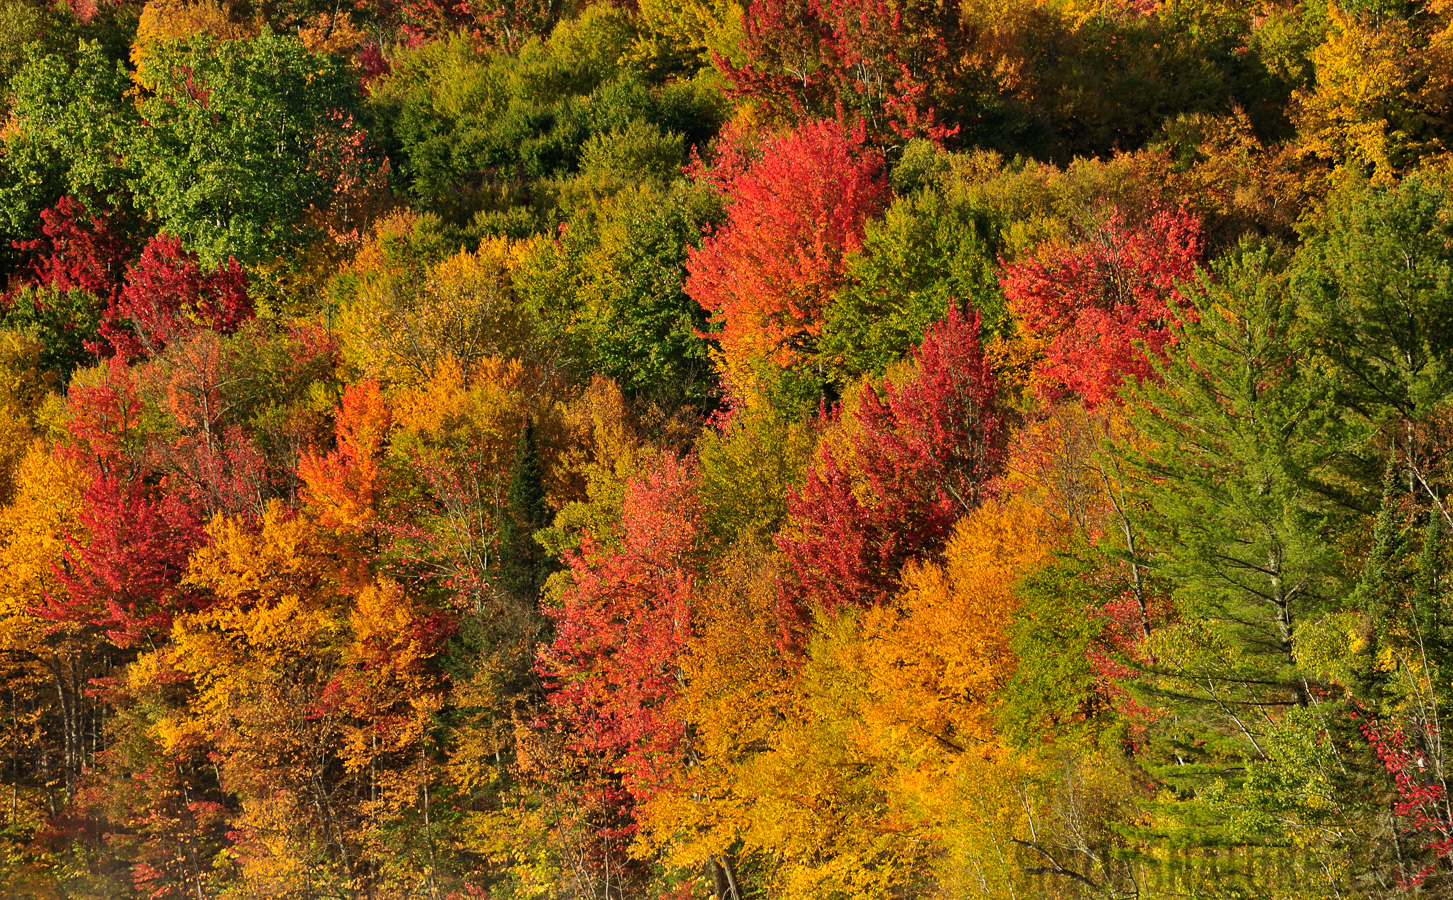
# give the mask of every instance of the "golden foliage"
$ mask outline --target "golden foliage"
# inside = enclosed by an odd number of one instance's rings
[[[368,36],[354,24],[347,12],[320,12],[306,25],[299,28],[298,37],[308,51],[317,54],[329,53],[352,54],[367,43]]]
[[[401,213],[383,218],[350,267],[357,287],[339,311],[339,330],[346,355],[366,376],[391,384],[418,386],[432,379],[447,359],[456,359],[466,372],[488,355],[514,355],[526,347],[530,335],[527,321],[520,314],[508,271],[514,248],[506,238],[489,238],[482,242],[477,252],[462,251],[432,263],[410,257],[412,252],[399,246],[419,223],[413,214]]]
[[[934,782],[939,767],[950,768],[966,755],[993,756],[996,740],[990,717],[996,694],[1014,668],[1007,640],[1016,605],[1012,587],[1018,580],[1050,559],[1052,553],[1066,544],[1069,534],[1065,523],[1057,523],[1031,499],[1017,496],[987,502],[959,522],[940,562],[913,565],[905,572],[904,589],[895,603],[865,612],[861,627],[870,699],[862,709],[867,732],[903,757],[924,761],[917,773],[926,787]]]
[[[187,580],[194,587],[216,593],[217,604],[176,620],[170,644],[143,657],[132,670],[132,680],[183,675],[192,692],[187,702],[160,719],[154,727],[166,748],[200,740],[210,746],[225,788],[239,797],[242,809],[235,820],[238,842],[232,850],[248,891],[264,896],[309,896],[330,878],[350,878],[363,855],[383,850],[372,842],[374,830],[417,807],[430,774],[423,747],[430,721],[442,706],[442,693],[426,661],[435,653],[428,614],[394,582],[367,580],[330,551],[330,530],[273,502],[256,524],[219,517],[209,525],[210,544],[195,554]]]
[[[64,674],[85,671],[86,640],[68,633],[52,633],[52,624],[36,614],[48,594],[64,593],[56,572],[70,546],[67,539],[82,532],[78,520],[86,478],[78,466],[37,439],[19,448],[25,453],[16,470],[14,498],[0,513],[0,677],[8,692],[8,709],[0,739],[0,749],[10,761],[54,753],[55,747],[48,748],[44,720],[52,716],[57,693],[67,691]],[[10,828],[42,822],[65,774],[56,771],[49,782],[31,788],[12,781]],[[0,857],[0,895],[6,890],[7,861]],[[63,702],[84,702],[75,687]]]
[[[27,452],[35,433],[35,417],[55,380],[41,368],[40,358],[46,347],[41,341],[26,333],[0,329],[0,503],[8,502],[14,490],[16,470]]]
[[[68,538],[80,533],[79,516],[86,477],[77,464],[47,447],[43,441],[36,440],[23,446],[24,455],[16,469],[14,497],[0,517],[0,618],[7,626],[1,633],[7,642],[17,638],[16,628],[22,625],[38,635],[41,625],[28,610],[42,605],[45,593],[63,590],[54,572],[69,547]]]
[[[731,550],[721,561],[714,578],[696,585],[693,607],[695,633],[681,662],[683,683],[675,708],[692,729],[691,765],[679,772],[679,781],[653,798],[644,810],[645,844],[663,847],[673,865],[698,867],[748,835],[756,814],[751,795],[738,783],[743,769],[753,766],[753,759],[772,746],[782,713],[793,701],[793,673],[777,648],[776,608],[776,553],[751,540]]]
[[[1426,112],[1420,109],[1419,94],[1425,85],[1429,57],[1419,50],[1419,40],[1407,21],[1389,17],[1374,25],[1364,22],[1333,5],[1329,6],[1330,29],[1326,39],[1312,54],[1316,72],[1315,89],[1298,91],[1294,97],[1293,114],[1305,153],[1368,169],[1385,178],[1417,156],[1440,149],[1437,140],[1427,133]]]
[[[152,48],[163,43],[186,40],[200,34],[206,34],[220,40],[237,40],[255,36],[259,29],[257,24],[237,21],[230,3],[225,0],[148,0],[141,12],[130,56],[139,78],[146,67],[147,60]]]

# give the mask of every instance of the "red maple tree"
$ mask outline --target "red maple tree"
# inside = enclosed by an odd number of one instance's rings
[[[101,333],[124,357],[155,356],[172,340],[204,328],[228,334],[253,315],[253,305],[247,290],[247,278],[235,259],[230,258],[213,272],[203,272],[195,254],[185,250],[179,239],[162,234],[151,239],[138,261],[126,270],[126,284],[102,318]]]
[[[61,291],[77,289],[87,291],[104,300],[110,300],[118,289],[128,248],[123,237],[116,233],[107,217],[90,214],[80,202],[65,195],[51,208],[41,212],[41,236],[29,241],[14,241],[15,248],[32,254],[26,269],[26,280]]]
[[[864,131],[848,132],[835,121],[818,121],[765,143],[760,159],[748,165],[733,152],[723,155],[733,161],[731,169],[715,178],[730,202],[727,222],[688,255],[686,290],[722,326],[718,337],[728,355],[740,359],[768,357],[784,368],[813,351],[827,301],[844,280],[847,256],[861,248],[865,223],[883,209],[890,195],[882,175],[883,159],[864,147]]]
[[[911,560],[939,552],[957,518],[975,506],[991,488],[1004,458],[1004,423],[996,401],[997,381],[981,355],[978,314],[962,317],[953,308],[945,320],[931,327],[914,355],[917,371],[904,383],[865,384],[855,409],[850,458],[840,459],[825,446],[801,489],[789,494],[789,526],[776,538],[789,566],[779,590],[779,613],[787,643],[797,643],[810,623],[813,608],[831,613],[845,606],[869,606],[883,601],[897,587],[902,567]]]
[[[558,608],[546,610],[556,624],[556,639],[542,655],[537,668],[551,683],[551,707],[572,728],[579,750],[614,761],[626,791],[638,801],[651,795],[677,757],[685,726],[666,710],[678,687],[678,659],[689,638],[693,561],[700,511],[696,494],[697,474],[689,462],[667,457],[657,472],[629,483],[624,505],[624,535],[619,549],[602,549],[588,533],[580,550],[566,555],[571,581]]]
[[[180,586],[190,555],[204,540],[201,518],[181,497],[157,489],[148,466],[140,428],[142,405],[128,369],[114,359],[101,383],[75,386],[69,394],[68,440],[62,449],[90,473],[78,518],[80,529],[67,537],[68,547],[56,574],[65,591],[48,594],[37,614],[56,623],[102,629],[113,644],[124,649],[166,632],[175,614],[203,603],[205,598]]]
[[[1045,343],[1041,390],[1048,400],[1076,394],[1090,407],[1115,397],[1126,378],[1140,380],[1154,376],[1148,354],[1164,356],[1180,317],[1189,313],[1176,285],[1192,278],[1203,249],[1200,218],[1184,209],[1157,211],[1135,226],[1115,209],[1101,226],[1085,229],[1080,239],[1069,245],[1043,247],[1036,255],[1004,267],[1000,283],[1016,315],[1030,332]]]

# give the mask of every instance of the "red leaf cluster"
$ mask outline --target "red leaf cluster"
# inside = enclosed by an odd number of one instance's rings
[[[1014,311],[1029,331],[1046,343],[1041,390],[1051,400],[1077,394],[1090,407],[1115,397],[1126,377],[1140,380],[1154,376],[1149,354],[1163,357],[1172,338],[1172,329],[1186,310],[1176,285],[1192,278],[1203,248],[1199,217],[1183,209],[1156,212],[1136,227],[1129,224],[1117,209],[1102,226],[1090,229],[1072,245],[1043,248],[1037,255],[1004,268],[1000,283]]]
[[[99,474],[85,492],[85,503],[79,519],[88,540],[70,539],[71,547],[65,554],[66,567],[57,575],[66,589],[64,596],[48,595],[46,608],[37,612],[49,620],[101,628],[113,644],[124,649],[168,632],[175,614],[204,606],[207,596],[179,587],[191,553],[203,543],[203,525],[189,506],[172,494],[153,499],[143,483],[124,484],[116,475]]]
[[[113,358],[102,381],[94,385],[74,384],[69,395],[68,439],[62,450],[83,467],[89,478],[78,516],[80,528],[71,536],[56,578],[65,590],[49,593],[39,616],[68,626],[100,628],[115,646],[125,649],[167,632],[176,614],[204,606],[211,598],[181,585],[190,556],[204,541],[203,510],[241,507],[243,498],[258,494],[266,463],[249,440],[234,427],[224,434],[216,395],[197,397],[186,389],[192,382],[215,387],[217,369],[214,356],[173,369],[168,401],[182,432],[169,442],[142,432],[142,403],[131,371],[119,358]]]
[[[981,355],[978,314],[964,318],[952,309],[945,320],[931,327],[914,355],[918,371],[904,384],[865,385],[854,416],[850,459],[840,460],[826,447],[801,488],[789,494],[789,526],[776,540],[790,568],[780,587],[779,612],[786,642],[795,644],[809,626],[813,608],[831,613],[845,606],[869,606],[882,602],[898,586],[901,569],[909,561],[939,552],[958,517],[975,506],[991,488],[1004,458],[1004,423],[996,402],[997,381]]]
[[[730,201],[727,223],[688,256],[686,291],[722,325],[719,337],[726,353],[736,359],[770,358],[785,368],[814,346],[826,303],[843,281],[847,256],[861,247],[865,224],[885,207],[889,194],[882,175],[883,159],[865,148],[862,128],[850,134],[837,122],[820,120],[767,143],[759,160],[725,175],[719,182]]]
[[[136,263],[127,269],[125,287],[103,317],[101,331],[123,357],[155,356],[170,342],[204,328],[228,334],[253,315],[253,305],[247,291],[247,278],[235,259],[230,258],[213,272],[203,273],[196,255],[184,249],[179,239],[165,235],[152,238]]]
[[[42,236],[29,241],[14,241],[15,248],[34,254],[27,266],[28,281],[62,291],[77,289],[87,291],[102,299],[111,300],[118,288],[128,248],[123,238],[114,231],[107,217],[89,214],[81,203],[64,195],[53,208],[41,211]]]
[[[553,682],[551,701],[557,713],[571,725],[582,750],[614,760],[628,792],[639,801],[653,793],[675,758],[684,734],[684,724],[666,710],[677,690],[679,657],[690,636],[690,599],[693,585],[692,562],[700,514],[696,490],[698,476],[689,462],[667,457],[656,473],[629,483],[624,506],[624,537],[619,550],[599,549],[589,534],[580,550],[567,556],[571,581],[558,608],[546,610],[555,622],[558,636],[539,661],[538,670]]]
[[[1423,849],[1431,851],[1436,861],[1398,879],[1404,888],[1418,887],[1439,868],[1439,864],[1453,858],[1453,816],[1448,805],[1446,788],[1437,775],[1425,749],[1401,727],[1365,720],[1358,728],[1388,773],[1393,776],[1397,794],[1392,807],[1393,814],[1405,820],[1407,831],[1423,840]],[[1436,724],[1425,727],[1427,744],[1437,744],[1439,737]]]

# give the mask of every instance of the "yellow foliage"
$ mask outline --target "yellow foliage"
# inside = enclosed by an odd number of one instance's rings
[[[1009,489],[1040,505],[1049,516],[1094,543],[1108,538],[1124,548],[1128,538],[1129,512],[1137,501],[1137,485],[1123,463],[1123,449],[1137,447],[1144,442],[1120,410],[1107,407],[1088,412],[1078,403],[1057,404],[1018,430],[1011,441],[1007,478]],[[1108,451],[1112,445],[1122,449],[1119,454]]]
[[[242,23],[234,20],[231,5],[223,0],[148,0],[141,12],[130,56],[139,78],[144,70],[151,48],[167,42],[185,40],[204,33],[221,40],[245,39],[256,35],[259,29],[256,23]]]
[[[363,46],[368,36],[355,25],[347,12],[320,12],[305,26],[299,28],[298,37],[308,51],[317,54],[330,53],[350,55]]]
[[[237,862],[241,882],[233,896],[240,898],[266,897],[270,900],[306,900],[331,893],[329,888],[340,880],[337,863],[324,855],[322,846],[308,832],[307,824],[311,818],[305,797],[283,790],[274,793],[244,797],[238,820],[245,824],[245,831],[240,832],[241,842],[226,852]]]
[[[187,580],[191,585],[207,589],[230,601],[255,598],[264,602],[274,601],[288,594],[312,594],[358,584],[355,573],[340,567],[326,534],[314,521],[303,515],[291,515],[281,504],[274,502],[267,505],[258,527],[219,515],[207,525],[208,543],[192,554]]]
[[[442,358],[430,379],[417,387],[406,387],[395,393],[393,406],[400,429],[433,442],[442,442],[463,430],[476,447],[496,457],[513,450],[512,442],[528,415],[529,395],[526,371],[520,361],[494,357],[482,358],[467,366],[464,361],[452,356]],[[509,442],[509,448],[495,445]],[[508,455],[502,461],[507,465]]]
[[[743,12],[742,4],[733,0],[641,0],[637,5],[639,21],[645,33],[638,41],[637,54],[647,58],[664,56],[668,57],[693,55],[709,63],[714,53],[740,63]]]
[[[54,571],[69,546],[67,537],[84,535],[77,520],[86,479],[77,466],[51,450],[46,441],[34,440],[6,450],[24,454],[14,472],[14,499],[0,511],[0,676],[8,695],[5,727],[0,730],[0,754],[10,760],[56,758],[57,748],[53,735],[58,703],[73,710],[85,701],[80,685],[67,684],[63,673],[95,671],[87,666],[93,647],[84,636],[67,631],[53,632],[54,624],[39,617],[34,610],[44,606],[47,594],[65,594]],[[17,834],[41,824],[51,812],[58,792],[67,788],[65,772],[55,770],[47,782],[13,781],[8,826]],[[49,896],[42,892],[31,893],[23,869],[13,870],[0,849],[0,896]]]
[[[661,852],[676,867],[721,863],[735,847],[739,866],[764,873],[771,895],[791,900],[825,897],[872,898],[900,895],[991,898],[1037,895],[1021,874],[1027,859],[1020,843],[1054,831],[1049,819],[1070,804],[1083,804],[1090,777],[1114,780],[1120,774],[1076,762],[1072,773],[1044,769],[1033,755],[1008,751],[992,727],[997,697],[1015,665],[1006,640],[1016,605],[1012,587],[1071,540],[1074,524],[1053,512],[1033,489],[986,502],[959,522],[941,559],[910,567],[899,595],[890,605],[822,622],[805,661],[785,660],[777,647],[775,554],[751,541],[733,548],[698,589],[693,608],[694,637],[682,661],[678,715],[688,723],[692,741],[678,781],[642,807],[642,848]],[[1092,825],[1101,812],[1081,805],[1070,811]]]
[[[6,642],[15,638],[16,628],[24,624],[34,634],[41,626],[27,610],[41,605],[47,592],[62,591],[54,570],[68,548],[67,537],[82,533],[78,520],[86,481],[84,474],[75,463],[55,453],[39,439],[23,447],[25,454],[15,473],[15,497],[0,517],[0,620],[7,624],[0,632]]]
[[[918,895],[926,888],[933,845],[929,826],[893,793],[892,764],[864,742],[861,709],[868,698],[869,678],[856,618],[851,614],[822,624],[792,691],[778,700],[767,739],[749,750],[735,767],[731,787],[745,802],[743,845],[747,855],[770,862],[772,895],[795,900],[830,896],[866,900],[877,897]]]
[[[870,699],[863,708],[864,721],[873,739],[904,758],[924,761],[916,775],[927,788],[944,768],[970,755],[993,756],[996,740],[988,716],[1014,664],[1006,641],[1016,605],[1012,587],[1018,580],[1046,562],[1068,539],[1068,529],[1030,499],[1014,496],[1004,500],[991,500],[959,521],[940,561],[910,566],[905,573],[903,589],[896,603],[866,611],[861,625]]]
[[[503,500],[520,434],[527,422],[533,422],[547,481],[551,479],[552,448],[561,442],[560,414],[553,399],[552,385],[544,384],[517,359],[492,356],[478,358],[469,366],[455,357],[442,358],[427,381],[398,390],[393,405],[398,431],[393,440],[394,451],[405,454],[426,478],[441,471],[464,474],[460,489],[435,498],[445,506],[468,499],[492,507]],[[468,542],[478,538],[451,529],[445,539],[464,541],[460,552],[468,552]],[[463,520],[451,515],[448,522],[456,524]],[[464,518],[477,523],[477,515]]]
[[[432,379],[447,359],[455,359],[468,371],[482,358],[493,355],[515,355],[524,349],[530,336],[527,320],[520,313],[508,271],[514,248],[506,238],[486,238],[476,252],[462,251],[434,264],[420,264],[417,260],[398,259],[398,246],[417,222],[411,214],[397,214],[381,221],[350,267],[358,279],[356,291],[340,308],[338,325],[346,356],[367,376],[392,384],[418,386]]]
[[[41,368],[39,360],[45,348],[43,343],[31,335],[11,330],[0,330],[0,503],[9,501],[15,486],[15,470],[25,455],[35,434],[35,416],[52,385],[54,380]]]
[[[695,764],[678,773],[679,781],[650,801],[643,810],[644,842],[665,849],[673,865],[694,868],[731,847],[745,835],[755,814],[751,795],[738,786],[739,770],[772,744],[782,710],[793,702],[793,674],[778,650],[775,612],[777,559],[773,552],[750,540],[727,553],[712,579],[697,586],[693,607],[694,635],[682,660],[683,687],[676,706],[679,716],[690,724],[694,738],[691,752]]]
[[[800,482],[813,449],[814,436],[809,422],[790,419],[774,409],[740,412],[725,431],[705,430],[697,443],[703,478],[700,493],[706,521],[714,533],[724,538],[752,534],[764,537],[775,532],[786,517],[787,490]]]
[[[430,717],[441,708],[440,696],[424,668],[434,651],[420,640],[421,612],[395,581],[382,579],[358,592],[349,623],[352,642],[344,654],[345,660],[358,664],[366,674],[366,686],[378,707],[396,706],[408,708],[410,714],[375,723],[375,727],[345,728],[345,765],[355,771],[372,762],[377,755],[385,753],[405,754],[418,747]]]
[[[235,821],[240,839],[233,850],[250,896],[316,896],[309,884],[326,882],[330,864],[387,850],[373,842],[374,831],[419,803],[430,774],[421,746],[430,723],[442,705],[442,695],[428,661],[435,649],[426,643],[427,615],[395,582],[362,580],[330,547],[331,531],[273,502],[257,524],[219,518],[209,525],[210,544],[193,555],[188,584],[218,596],[215,606],[177,618],[170,644],[142,657],[131,670],[135,680],[180,672],[190,680],[191,697],[153,725],[155,734],[169,749],[183,742],[208,740],[227,789],[238,796],[243,809]]]
[[[910,567],[895,603],[826,624],[812,648],[795,703],[771,737],[772,752],[739,772],[739,788],[755,798],[752,818],[763,823],[746,839],[777,856],[783,897],[871,897],[932,890],[930,873],[946,852],[955,862],[943,869],[956,880],[967,866],[978,884],[1008,887],[1018,867],[1013,839],[1023,834],[1023,802],[1009,801],[1033,768],[1002,748],[991,724],[997,694],[1014,668],[1006,634],[1015,609],[1013,585],[1066,542],[1070,527],[1053,519],[1033,497],[1012,497],[988,502],[960,521],[941,560]]]
[[[1379,176],[1387,177],[1416,155],[1438,149],[1420,131],[1417,93],[1426,75],[1427,57],[1407,22],[1390,16],[1375,25],[1367,24],[1331,5],[1328,13],[1331,25],[1327,38],[1312,54],[1316,72],[1315,89],[1299,91],[1294,95],[1294,116],[1306,153],[1374,170]]]

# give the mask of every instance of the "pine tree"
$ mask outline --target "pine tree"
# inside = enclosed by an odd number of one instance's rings
[[[1142,654],[1144,702],[1159,711],[1146,736],[1141,765],[1170,789],[1149,842],[1188,841],[1193,847],[1284,839],[1279,830],[1256,834],[1221,801],[1238,794],[1250,766],[1278,766],[1288,734],[1300,733],[1294,720],[1320,696],[1314,676],[1303,668],[1295,651],[1299,631],[1334,607],[1346,583],[1339,573],[1343,562],[1325,536],[1344,522],[1319,486],[1344,436],[1343,421],[1331,399],[1331,385],[1315,364],[1310,336],[1287,291],[1285,256],[1272,247],[1246,242],[1184,292],[1195,315],[1184,318],[1171,353],[1131,401],[1147,449],[1129,456],[1139,466],[1146,500],[1144,527],[1154,544],[1153,566],[1172,588],[1173,620],[1149,639]]]
[[[1284,258],[1273,249],[1246,244],[1218,267],[1218,282],[1205,277],[1187,293],[1199,315],[1180,329],[1178,351],[1160,367],[1163,385],[1148,384],[1141,390],[1139,424],[1152,446],[1144,458],[1150,504],[1146,527],[1159,536],[1158,566],[1174,582],[1177,608],[1184,622],[1201,621],[1248,667],[1240,689],[1273,706],[1307,702],[1306,687],[1292,657],[1292,637],[1303,617],[1324,607],[1336,584],[1336,556],[1323,537],[1333,513],[1316,489],[1316,480],[1338,443],[1340,428],[1327,385],[1311,362],[1311,347],[1285,288]],[[1247,733],[1248,750],[1256,754],[1256,739]],[[1206,688],[1195,692],[1214,705]]]
[[[1453,225],[1447,220],[1448,193],[1430,178],[1415,173],[1393,188],[1374,187],[1359,179],[1351,180],[1335,192],[1326,213],[1298,255],[1293,287],[1316,338],[1317,349],[1334,364],[1338,377],[1338,399],[1377,422],[1396,415],[1410,420],[1425,415],[1453,390]]]
[[[537,601],[541,589],[552,568],[548,557],[534,536],[536,531],[550,524],[550,512],[546,500],[543,469],[536,437],[535,423],[530,419],[521,431],[512,464],[499,540],[499,583],[518,599],[533,605]]]

